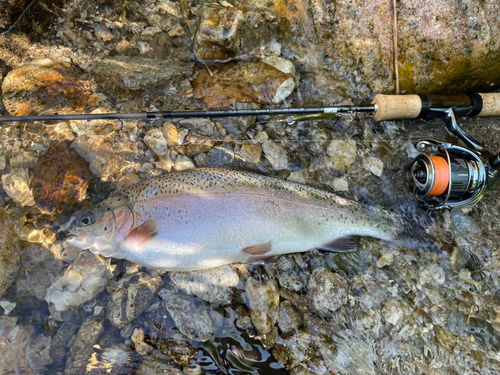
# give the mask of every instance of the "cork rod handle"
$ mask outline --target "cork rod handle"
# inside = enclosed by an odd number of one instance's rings
[[[483,101],[482,111],[476,116],[480,117],[495,116],[500,116],[500,93],[489,93],[485,94],[481,93],[479,94]]]
[[[422,102],[418,95],[387,95],[377,94],[371,103],[377,106],[375,114],[374,113],[376,121],[396,120],[417,118],[421,112]]]

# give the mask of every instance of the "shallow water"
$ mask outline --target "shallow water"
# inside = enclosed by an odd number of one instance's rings
[[[166,129],[164,121],[86,121],[55,124],[4,124],[0,129],[0,166],[4,175],[20,176],[13,184],[17,202],[8,196],[5,182],[0,193],[0,206],[10,207],[8,224],[21,238],[12,245],[20,255],[20,269],[0,302],[5,315],[0,318],[0,373],[187,374],[421,374],[492,374],[500,372],[499,192],[493,188],[474,208],[433,213],[420,209],[409,189],[408,168],[416,153],[410,143],[422,137],[457,143],[440,121],[399,121],[376,124],[371,115],[357,115],[295,123],[290,118],[220,119],[201,121],[174,119]],[[194,274],[159,272],[112,259],[113,272],[92,256],[64,243],[64,226],[78,208],[94,206],[115,190],[153,176],[193,167],[235,167],[305,183],[375,207],[394,209],[405,217],[418,237],[402,246],[362,237],[356,253],[338,254],[315,251],[283,256],[264,265],[236,265]],[[85,4],[70,10],[51,30],[71,40],[48,37],[39,45],[30,45],[28,60],[46,57],[77,63],[105,94],[96,105],[101,112],[186,109],[198,108],[202,103],[176,95],[188,91],[203,66],[188,59],[189,26],[181,21],[185,36],[147,39],[151,50],[138,58],[163,59],[180,57],[186,80],[179,79],[164,87],[141,86],[159,76],[138,76],[133,90],[115,84],[112,78],[99,78],[91,60],[105,58],[107,30],[92,25],[107,24],[105,18],[114,16],[110,33],[139,44],[137,30],[145,31],[144,18],[154,18],[136,3],[128,5],[110,1]],[[67,199],[60,213],[53,202],[43,207],[51,213],[44,215],[30,208],[27,184],[50,145],[72,143],[93,176],[83,202]],[[306,106],[334,104],[346,99],[316,78],[322,72],[297,67],[297,90],[279,106]],[[459,119],[464,128],[494,151],[500,149],[496,119]],[[131,22],[118,29],[116,13],[121,6]],[[283,46],[281,57],[295,57],[285,40],[279,39]],[[184,12],[171,3],[162,1],[163,10]],[[1,234],[1,244],[10,243],[12,233]],[[73,168],[71,176],[84,176],[83,169]],[[173,30],[178,17],[167,17]],[[196,7],[189,12],[196,27]],[[113,50],[110,56],[130,53]],[[156,66],[148,61],[147,72]]]

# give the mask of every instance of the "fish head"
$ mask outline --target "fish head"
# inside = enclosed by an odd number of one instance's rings
[[[66,239],[68,243],[81,249],[87,249],[91,251],[95,254],[100,254],[107,257],[113,256],[115,254],[123,240],[127,237],[133,227],[134,219],[133,213],[129,207],[125,205],[115,208],[111,206],[101,205],[99,209],[80,211],[73,217],[73,221],[68,230],[71,236]]]

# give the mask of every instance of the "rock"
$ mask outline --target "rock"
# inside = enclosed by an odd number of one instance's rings
[[[86,372],[86,367],[93,351],[93,346],[98,343],[99,337],[104,331],[103,318],[96,317],[92,317],[85,321],[79,330],[71,347],[68,353],[65,371],[65,375],[78,375]]]
[[[270,65],[260,62],[232,62],[210,69],[206,69],[199,72],[193,84],[193,92],[184,95],[189,98],[202,99],[207,107],[212,108],[231,106],[237,103],[257,103],[261,104],[272,103],[280,87],[290,78],[292,78],[290,74],[284,73]],[[285,88],[280,92],[280,99],[285,92],[290,93],[289,88],[289,83],[287,83]]]
[[[162,283],[160,276],[152,276],[143,272],[138,272],[127,276],[119,280],[114,291],[111,293],[111,297],[108,306],[108,312],[107,317],[116,328],[123,328],[128,323],[132,321],[146,310],[150,306],[151,302],[157,293]]]
[[[314,79],[320,92],[330,91],[345,94],[350,97],[369,97],[373,93],[392,93],[394,89],[393,72],[393,29],[380,26],[393,24],[393,8],[382,1],[354,1],[342,0],[334,3],[317,2],[312,7],[305,0],[293,0],[285,4],[277,2],[267,7],[282,17],[282,29],[286,35],[283,40],[286,48],[290,48],[306,70],[316,72]],[[479,92],[499,86],[500,78],[498,60],[500,45],[493,36],[500,25],[500,5],[495,2],[472,1],[465,6],[450,0],[441,0],[432,4],[403,1],[397,8],[400,89],[406,93],[461,92]],[[254,0],[253,5],[262,6],[270,3],[263,0]]]
[[[5,293],[15,279],[20,267],[21,262],[19,253],[17,250],[17,238],[14,229],[12,214],[4,208],[0,208],[0,297]]]
[[[135,344],[136,348],[136,352],[141,355],[145,355],[152,350],[153,350],[153,347],[148,344],[144,342],[144,331],[140,328],[135,328],[133,332],[131,337],[131,341]]]
[[[259,163],[259,162],[261,158],[262,151],[261,147],[257,144],[250,144],[244,143],[241,147],[239,151],[239,155],[242,159],[244,162],[253,163]]]
[[[309,280],[307,298],[310,302],[313,310],[324,316],[329,316],[347,302],[347,291],[348,285],[346,280],[337,274],[333,273],[322,267],[321,267],[314,270]]]
[[[104,373],[119,374],[127,374],[133,372],[137,367],[135,363],[131,360],[131,351],[125,344],[114,344],[109,347],[103,348],[98,344],[94,345],[94,350],[90,357],[86,368],[86,372],[92,374],[100,374]]]
[[[68,211],[84,197],[89,183],[92,176],[87,163],[75,152],[70,150],[64,145],[60,145],[50,148],[44,156],[38,160],[37,164],[33,171],[33,175],[30,186],[33,192],[34,199],[38,208],[45,213],[52,213],[57,209],[58,212]]]
[[[174,321],[177,327],[187,338],[191,340],[204,342],[208,340],[212,337],[214,332],[213,325],[207,310],[202,302],[191,296],[180,294],[174,294],[163,299],[165,307]]]
[[[175,171],[179,171],[191,169],[195,168],[195,166],[192,160],[187,156],[182,156],[175,159],[173,167]]]
[[[425,268],[420,272],[419,277],[419,281],[422,285],[431,284],[431,285],[442,284],[445,282],[445,275],[443,269],[437,264],[434,263],[429,266]]]
[[[106,284],[111,277],[106,264],[100,261],[90,252],[84,250],[78,257],[74,263],[68,267],[63,276],[57,279],[47,290],[45,300],[49,303],[53,303],[56,310],[61,311],[67,310],[75,306],[78,306],[92,299],[98,294],[104,290]]]
[[[252,322],[258,331],[265,334],[271,331],[278,319],[279,297],[279,290],[277,282],[274,280],[266,280],[258,281],[250,277],[245,281],[245,290],[251,312],[251,318]]]
[[[207,166],[215,168],[221,168],[230,166],[233,162],[235,157],[234,150],[232,146],[228,144],[222,144],[224,145],[213,147],[207,155]]]
[[[198,353],[198,349],[195,348],[188,343],[182,341],[170,339],[161,339],[157,346],[158,350],[164,354],[169,356],[179,365],[183,367],[188,366],[191,361],[195,359]]]
[[[252,325],[251,319],[250,316],[246,315],[244,316],[242,316],[236,320],[235,325],[241,330],[245,330],[251,327]]]
[[[200,118],[194,118],[192,119],[185,119],[178,122],[181,126],[190,130],[197,130],[205,135],[210,136],[214,135],[215,130],[215,126],[211,120]]]
[[[171,272],[170,277],[174,284],[182,291],[187,294],[193,295],[207,302],[225,305],[230,304],[233,293],[233,289],[239,282],[239,277],[237,273],[230,265],[206,270],[187,272]]]
[[[256,53],[271,43],[275,36],[279,25],[279,20],[274,13],[262,8],[258,8],[251,6],[225,6],[212,3],[203,5],[200,11],[200,20],[194,42],[194,52],[201,60],[226,60]]]
[[[338,178],[335,178],[333,179],[331,184],[333,188],[337,191],[348,191],[349,189],[348,181],[341,177]]]
[[[390,252],[386,252],[388,253],[384,253],[377,261],[377,267],[382,268],[393,263],[393,254]]]
[[[284,59],[280,57],[274,56],[269,56],[261,60],[265,63],[272,66],[277,69],[283,72],[291,75],[292,77],[295,76],[295,67],[293,63],[289,60]]]
[[[33,194],[29,187],[23,171],[16,171],[6,174],[2,174],[1,178],[3,187],[3,189],[7,194],[10,197],[15,201],[19,203],[24,206],[31,206],[35,205]]]
[[[381,313],[384,318],[386,322],[394,326],[398,326],[399,322],[402,320],[405,315],[405,312],[400,302],[396,298],[392,298],[385,303],[381,309]]]
[[[301,313],[292,305],[290,301],[283,301],[280,305],[279,309],[278,320],[278,325],[282,333],[288,333],[292,331],[297,331],[302,325],[303,321]]]
[[[32,337],[33,336],[32,331],[20,324],[17,324],[17,318],[14,317],[0,316],[0,362],[2,365],[2,371],[5,373],[14,373],[31,375],[36,373],[31,368],[26,357],[26,348]]]
[[[103,89],[112,91],[127,90],[141,90],[167,86],[172,83],[180,82],[185,78],[191,76],[192,72],[192,66],[181,61],[166,58],[161,60],[152,59],[141,57],[116,56],[112,57],[107,57],[97,63],[94,68],[94,74],[97,81]]]
[[[457,337],[444,328],[438,327],[436,326],[434,330],[434,331],[436,338],[440,344],[444,347],[448,349],[453,349],[457,344]]]
[[[346,172],[351,165],[355,162],[357,155],[356,145],[355,141],[351,139],[345,140],[335,140],[331,141],[327,148],[327,152],[328,156],[332,159],[333,167],[339,171]]]
[[[232,117],[221,117],[216,120],[223,125],[223,129],[227,132],[237,137],[244,133],[254,124],[256,120],[256,116],[236,116]],[[237,102],[235,105],[235,109],[240,110],[247,110],[260,109],[262,106],[256,103],[244,103]]]
[[[175,125],[171,123],[165,123],[162,128],[165,139],[166,138],[168,147],[175,147],[181,144],[183,142],[179,143],[179,138],[177,129]]]
[[[289,290],[294,292],[298,292],[302,291],[305,287],[304,283],[299,277],[296,270],[291,270],[279,274],[279,282],[282,288],[285,288]]]
[[[145,135],[144,140],[145,144],[158,156],[165,156],[169,150],[168,145],[167,139],[164,138],[163,132],[159,129],[152,129]]]
[[[26,349],[26,357],[29,362],[32,369],[38,372],[46,371],[46,366],[52,363],[52,360],[50,356],[50,352],[52,340],[52,337],[47,335],[41,334],[42,335],[35,336],[29,343]]]
[[[382,161],[380,159],[372,157],[365,157],[362,161],[363,166],[376,176],[381,177],[383,173],[384,165]]]
[[[97,38],[98,38],[105,42],[108,42],[114,39],[114,37],[110,29],[105,26],[98,24],[93,24],[92,27]]]
[[[6,108],[11,114],[16,116],[61,113],[72,111],[80,112],[88,105],[94,104],[95,99],[92,95],[92,85],[83,72],[69,63],[44,60],[37,63],[27,64],[8,73],[2,84],[3,102]]]
[[[263,143],[263,148],[264,154],[271,164],[274,170],[280,170],[288,168],[288,158],[286,150],[280,145],[274,141],[268,140]]]
[[[289,335],[281,335],[274,344],[272,352],[277,361],[288,371],[289,371],[305,362],[309,358],[313,357],[317,351],[317,347],[314,343],[312,338],[307,332],[300,331],[291,336]]]

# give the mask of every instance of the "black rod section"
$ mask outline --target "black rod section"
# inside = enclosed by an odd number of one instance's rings
[[[120,120],[135,119],[185,118],[194,117],[219,117],[242,116],[279,115],[299,115],[323,113],[370,112],[375,112],[375,106],[336,106],[321,108],[301,108],[279,109],[238,110],[216,110],[194,111],[151,112],[126,113],[79,114],[53,115],[27,116],[16,116],[0,117],[0,122],[48,121],[94,120],[101,119],[116,119]]]

